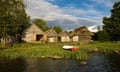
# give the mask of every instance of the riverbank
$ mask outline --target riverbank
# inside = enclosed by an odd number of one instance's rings
[[[0,57],[15,58],[19,57],[32,58],[36,57],[45,58],[47,57],[56,58],[54,57],[59,58],[66,58],[70,59],[68,58],[83,59],[87,59],[90,54],[88,53],[96,51],[101,52],[112,52],[110,51],[114,52],[113,51],[117,53],[119,53],[120,51],[120,42],[93,42],[86,44],[82,44],[74,42],[75,43],[25,43],[15,44],[11,47],[7,47],[6,49],[2,48],[2,46],[0,46],[1,47],[0,50]],[[76,51],[71,51],[65,50],[61,47],[64,45],[71,45],[76,46],[80,49]]]

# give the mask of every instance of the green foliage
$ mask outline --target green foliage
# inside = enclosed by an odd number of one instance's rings
[[[64,58],[71,58],[71,56],[76,55],[74,56],[78,58],[77,59],[87,58],[86,57],[87,57],[87,53],[83,51],[85,50],[84,49],[82,50],[81,50],[74,52],[68,50],[64,50],[62,47],[65,43],[47,43],[48,44],[41,43],[37,44],[31,43],[24,43],[20,44],[16,44],[12,47],[7,48],[9,49],[0,50],[0,57],[5,57],[16,58],[20,56],[21,58],[21,56],[26,58],[39,57],[51,57],[58,56]],[[70,43],[66,43],[67,44],[72,44]],[[82,56],[84,55],[85,57]]]
[[[97,36],[98,32],[97,32],[93,34],[95,35],[92,36],[92,40],[97,41],[98,41],[98,34]]]
[[[21,34],[24,29],[29,25],[29,18],[25,12],[25,7],[22,0],[0,0],[0,28],[1,34],[0,32],[0,37],[4,37],[2,38],[9,36],[16,36],[16,34]]]
[[[109,41],[110,39],[110,38],[107,32],[103,31],[100,31],[97,33],[98,41]]]
[[[54,26],[53,29],[58,33],[62,32],[62,28],[59,26]]]
[[[49,28],[46,22],[47,21],[45,21],[41,19],[34,19],[33,23],[37,25],[39,27],[44,31],[48,30]]]
[[[92,38],[94,39],[92,40],[99,41],[110,41],[110,37],[107,32],[103,31],[100,31],[96,32]]]
[[[0,57],[7,57],[12,58],[23,57],[27,58],[40,57],[52,57],[57,56],[65,58],[71,58],[71,55],[73,58],[73,56],[77,59],[84,59],[88,58],[89,54],[89,52],[91,52],[95,50],[97,47],[98,51],[102,52],[101,51],[107,52],[116,51],[120,51],[120,42],[92,42],[88,44],[82,44],[80,45],[79,43],[75,43],[75,42],[73,43],[30,43],[14,44],[14,46],[13,47],[9,47],[6,49],[4,49],[0,48]],[[64,45],[73,45],[79,47],[79,50],[77,51],[71,51],[62,49],[63,44]]]
[[[103,20],[104,25],[104,29],[110,36],[112,41],[120,41],[120,1],[118,2],[117,2],[113,5],[113,9],[111,11],[111,17],[110,18],[104,17]]]

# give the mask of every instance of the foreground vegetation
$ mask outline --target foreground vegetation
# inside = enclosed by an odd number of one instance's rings
[[[0,57],[3,58],[1,57],[14,58],[21,57],[30,58],[43,57],[41,58],[47,57],[51,57],[55,58],[53,57],[64,58],[68,58],[83,59],[87,59],[90,54],[89,53],[94,51],[105,52],[112,52],[110,51],[120,52],[120,42],[92,42],[87,44],[73,43],[25,43],[15,44],[11,47],[3,48],[1,44],[0,47]],[[73,45],[78,47],[80,49],[76,51],[70,51],[62,49],[63,44],[64,45]]]

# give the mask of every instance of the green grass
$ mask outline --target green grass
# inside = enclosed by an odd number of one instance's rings
[[[11,47],[7,47],[6,49],[2,48],[2,45],[0,45],[1,49],[0,50],[0,57],[7,57],[12,58],[23,57],[28,58],[45,57],[49,57],[56,56],[56,55],[63,58],[67,58],[70,59],[68,58],[83,59],[87,59],[89,55],[89,51],[90,52],[97,48],[99,52],[100,51],[109,52],[117,50],[120,51],[120,42],[92,42],[88,44],[83,44],[77,43],[73,42],[75,43],[25,43],[15,44]],[[64,45],[73,45],[79,47],[79,50],[77,51],[69,51],[62,49],[63,44]]]

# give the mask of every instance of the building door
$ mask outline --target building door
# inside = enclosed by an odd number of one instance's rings
[[[44,35],[39,34],[37,35],[36,36],[36,41],[40,41],[43,36]]]

